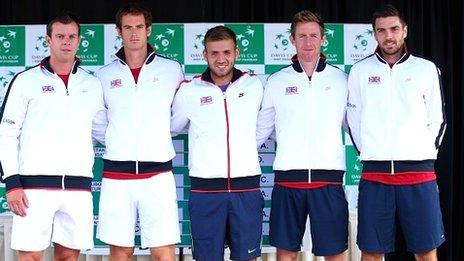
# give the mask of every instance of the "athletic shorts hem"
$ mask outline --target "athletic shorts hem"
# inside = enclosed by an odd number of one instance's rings
[[[430,246],[417,249],[413,249],[407,248],[407,250],[415,254],[426,253],[438,248],[441,244],[442,245],[445,241],[444,237],[443,239],[434,244]]]
[[[292,247],[287,245],[285,245],[272,241],[270,241],[270,245],[274,247],[282,249],[293,252],[297,252],[301,251],[301,246],[296,247]]]
[[[346,245],[343,247],[334,249],[319,251],[313,251],[313,254],[316,256],[328,256],[337,255],[342,253],[349,249],[347,245]]]
[[[102,237],[97,237],[98,239],[108,245],[120,247],[135,247],[135,243],[134,242],[130,243],[117,241],[111,240],[107,240],[106,238]]]
[[[19,245],[15,245],[11,244],[11,249],[18,251],[31,252],[40,252],[45,250],[52,244],[48,243],[45,247],[27,247]]]
[[[366,247],[364,247],[358,243],[357,242],[358,247],[361,252],[376,253],[381,254],[385,254],[395,252],[395,249],[378,249]]]
[[[168,241],[160,243],[148,244],[144,244],[140,247],[145,248],[154,248],[167,246],[171,246],[171,245],[175,246],[175,245],[180,243],[180,240],[174,240],[172,241]]]
[[[258,252],[254,255],[243,257],[239,258],[241,257],[230,256],[229,259],[235,261],[244,261],[252,259],[259,258],[261,256],[261,252]]]
[[[55,240],[57,241],[52,241],[53,244],[58,244],[66,248],[76,250],[88,250],[93,248],[94,246],[93,242],[89,244],[82,246],[73,245],[67,242],[63,242],[60,240]]]

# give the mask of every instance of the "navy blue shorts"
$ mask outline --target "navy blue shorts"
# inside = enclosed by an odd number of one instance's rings
[[[227,245],[231,251],[230,259],[235,260],[246,260],[255,258],[261,256],[261,241],[264,200],[260,190],[248,192],[214,193],[191,192],[189,202],[189,208],[193,250],[193,258],[199,261],[212,261],[224,259],[224,246]]]
[[[361,251],[376,253],[385,253],[394,252],[395,248],[395,243],[396,221],[401,226],[406,242],[408,251],[415,253],[423,253],[428,252],[436,248],[444,242],[444,232],[440,207],[438,189],[436,181],[432,181],[413,185],[387,185],[376,182],[361,180],[359,186],[358,209],[358,228],[357,243]]]
[[[302,189],[286,188],[275,184],[272,194],[272,205],[270,217],[270,244],[278,248],[296,252],[301,250],[301,245],[305,230],[306,221],[309,213],[312,242],[313,247],[312,252],[318,256],[328,256],[338,254],[344,252],[348,247],[348,204],[345,198],[343,187],[340,185],[328,185],[321,188],[313,189]]]

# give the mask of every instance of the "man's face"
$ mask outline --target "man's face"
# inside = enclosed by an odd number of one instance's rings
[[[127,15],[122,16],[121,23],[121,28],[117,28],[119,36],[122,38],[124,44],[124,48],[130,50],[139,50],[146,47],[149,36],[151,32],[151,26],[147,27],[145,24],[145,19],[142,14],[138,15],[127,14]]]
[[[301,22],[296,25],[295,30],[295,34],[290,36],[290,40],[296,49],[297,55],[300,60],[304,62],[313,62],[317,60],[320,55],[321,46],[325,41],[325,35],[321,35],[321,30],[319,24],[315,22]]]
[[[46,40],[50,48],[50,54],[51,58],[61,63],[66,63],[74,61],[78,46],[80,41],[80,37],[78,31],[78,25],[74,22],[68,24],[64,24],[59,22],[52,23],[51,36],[47,35]]]
[[[235,60],[239,54],[239,50],[235,45],[233,39],[226,39],[228,40],[210,41],[206,42],[205,48],[203,52],[204,58],[206,60],[211,71],[211,75],[216,84],[223,84],[227,83],[231,80],[232,76],[232,71],[234,66]]]
[[[377,18],[375,21],[374,35],[377,42],[382,52],[387,55],[395,55],[401,53],[404,41],[407,35],[407,26],[403,26],[398,16],[389,16],[391,17]]]

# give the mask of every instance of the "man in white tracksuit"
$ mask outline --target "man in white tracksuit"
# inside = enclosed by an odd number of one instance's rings
[[[208,260],[223,260],[225,243],[230,247],[232,260],[252,260],[261,255],[261,239],[263,199],[260,189],[260,169],[255,141],[256,137],[256,120],[262,97],[263,89],[260,80],[255,76],[244,73],[234,67],[234,63],[239,53],[236,43],[235,33],[227,27],[219,26],[207,30],[204,41],[204,57],[209,66],[203,74],[181,84],[173,102],[171,126],[172,132],[177,133],[188,127],[189,139],[189,173],[191,181],[191,191],[189,201],[189,208],[194,258],[201,261]]]
[[[444,242],[444,236],[434,164],[446,125],[445,121],[438,69],[432,62],[412,55],[406,48],[404,41],[407,35],[407,26],[401,14],[391,4],[378,9],[373,15],[372,23],[378,46],[374,54],[355,64],[351,70],[348,83],[349,88],[348,121],[352,137],[363,164],[363,171],[359,187],[357,244],[362,252],[363,260],[381,260],[384,253],[394,252],[396,223],[400,225],[406,240],[408,250],[414,253],[417,260],[436,260],[436,248]]]
[[[80,60],[75,57],[80,39],[80,26],[75,16],[68,13],[62,13],[54,18],[47,26],[46,40],[50,48],[50,56],[42,60],[40,64],[17,74],[10,83],[1,111],[0,136],[0,168],[3,181],[6,185],[6,195],[10,210],[14,213],[10,248],[18,250],[18,260],[41,260],[45,249],[54,242],[54,260],[77,260],[81,249],[89,249],[93,247],[93,204],[91,191],[92,171],[94,156],[92,137],[92,122],[96,114],[105,114],[102,89],[99,80],[80,67]]]
[[[151,30],[151,15],[149,11],[136,3],[131,3],[119,10],[116,16],[116,28],[125,45],[116,53],[117,59],[99,70],[96,74],[102,83],[107,109],[107,126],[100,127],[98,140],[106,145],[106,151],[103,157],[104,161],[102,185],[99,208],[99,219],[97,237],[110,245],[110,260],[130,260],[133,254],[135,237],[135,228],[138,217],[140,222],[141,246],[149,249],[154,260],[175,260],[175,244],[180,242],[177,202],[174,177],[172,171],[172,160],[175,155],[170,130],[171,104],[176,90],[183,77],[181,66],[178,62],[161,56],[147,43]]]
[[[258,119],[257,140],[259,147],[274,131],[276,136],[277,150],[273,167],[275,176],[270,217],[270,244],[277,247],[278,260],[296,260],[305,230],[305,224],[309,213],[314,255],[325,256],[326,260],[344,260],[347,256],[343,253],[347,249],[348,231],[348,207],[342,184],[345,171],[345,155],[342,137],[342,123],[344,119],[347,96],[347,76],[343,71],[327,63],[325,57],[320,53],[320,49],[325,40],[324,25],[320,16],[305,9],[295,15],[292,22],[290,39],[297,53],[292,60],[292,64],[271,75],[265,87],[264,96]]]

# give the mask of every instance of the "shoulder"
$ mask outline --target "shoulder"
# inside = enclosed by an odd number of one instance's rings
[[[286,66],[285,66],[280,69],[277,71],[269,75],[269,76],[267,79],[267,83],[271,83],[275,81],[278,81],[283,79],[287,79],[296,73],[291,64]]]
[[[175,60],[159,54],[155,54],[154,61],[157,63],[161,63],[165,66],[170,66],[174,67],[181,68],[181,63]]]
[[[108,73],[118,71],[120,68],[120,64],[121,62],[117,59],[109,63],[110,64],[105,65],[98,70],[97,69],[96,76],[99,77]]]

